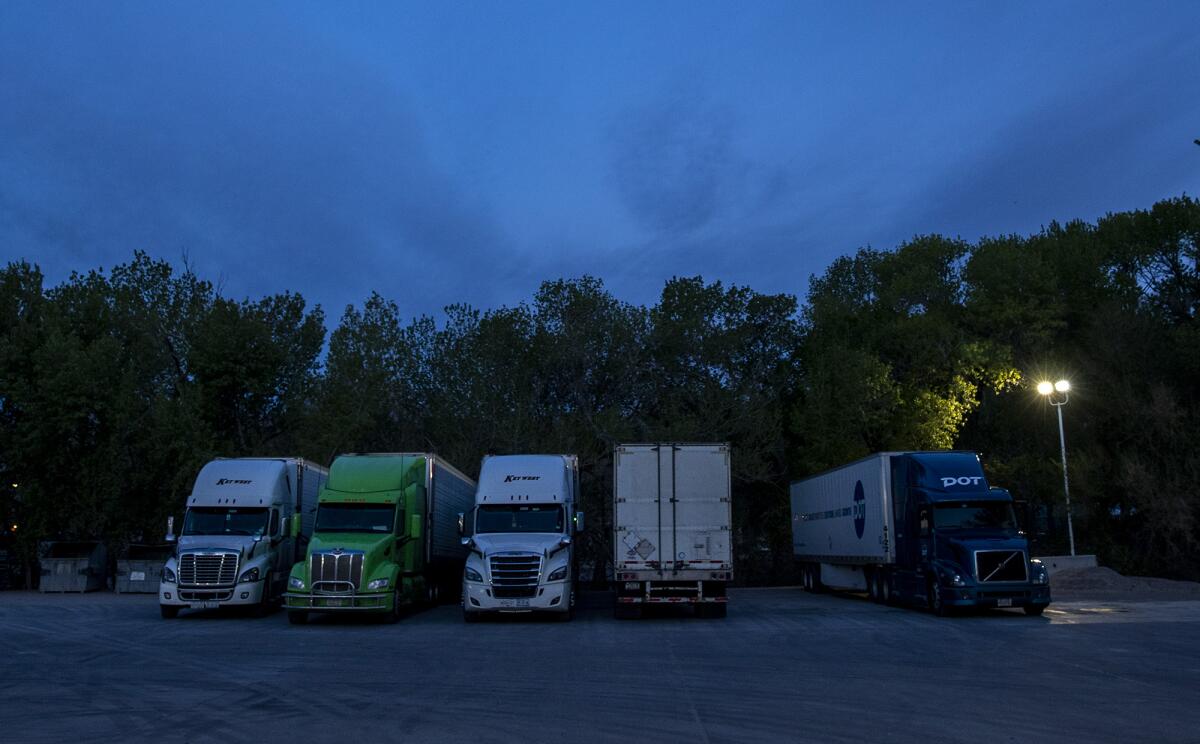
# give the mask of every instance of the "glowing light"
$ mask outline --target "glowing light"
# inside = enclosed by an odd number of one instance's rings
[[[1037,388],[1038,393],[1044,395],[1048,395],[1054,391],[1054,387],[1051,383],[1047,381],[1042,382],[1038,383]]]
[[[1057,381],[1054,385],[1054,389],[1059,392],[1063,392],[1064,393],[1070,391],[1070,384],[1068,380],[1063,379]]]

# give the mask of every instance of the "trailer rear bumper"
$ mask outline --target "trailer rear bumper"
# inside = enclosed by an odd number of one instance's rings
[[[621,604],[714,604],[727,602],[726,582],[710,580],[685,581],[681,580],[641,581],[624,580],[616,582],[616,603]]]

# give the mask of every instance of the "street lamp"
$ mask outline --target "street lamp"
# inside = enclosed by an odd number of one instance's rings
[[[1051,405],[1055,407],[1057,411],[1063,476],[1064,492],[1067,510],[1067,521],[1070,550],[1070,555],[1075,556],[1075,548],[1069,491],[1066,450],[1062,408],[1069,400],[1070,383],[1065,378],[1053,383],[1046,381],[1040,382],[1037,386],[1038,393],[1044,396]]]

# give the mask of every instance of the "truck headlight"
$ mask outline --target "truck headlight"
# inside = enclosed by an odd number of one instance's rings
[[[560,581],[566,578],[569,567],[564,565],[550,573],[546,581]]]
[[[955,573],[950,575],[949,582],[952,586],[959,587],[964,586],[967,584],[959,574]]]
[[[305,582],[299,578],[292,576],[289,579],[289,588],[294,589],[299,589],[301,590],[305,588]]]
[[[1048,575],[1045,569],[1039,566],[1035,568],[1033,575],[1033,583],[1037,585],[1043,585],[1048,584]]]
[[[239,579],[239,583],[248,582],[255,582],[259,580],[260,576],[259,568],[255,567],[243,572]]]
[[[370,581],[368,584],[368,590],[376,590],[385,589],[390,586],[390,578],[380,578]]]
[[[476,570],[468,566],[465,569],[465,579],[470,582],[483,583],[483,576]]]
[[[175,572],[169,567],[164,567],[162,573],[162,580],[167,583],[176,583],[177,580]]]

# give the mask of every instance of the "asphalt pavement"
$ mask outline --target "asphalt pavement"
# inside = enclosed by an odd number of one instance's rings
[[[809,594],[785,588],[733,590],[726,619],[698,619],[678,611],[634,621],[613,619],[603,596],[592,596],[572,623],[558,623],[520,618],[465,625],[456,605],[415,612],[394,626],[324,615],[306,626],[290,626],[281,612],[263,618],[188,611],[173,621],[160,619],[154,595],[0,593],[0,740],[8,742],[530,742],[600,742],[1115,741],[1200,742],[1200,602],[1055,602],[1041,619],[1010,610],[942,619],[921,611],[873,605],[861,597]]]

